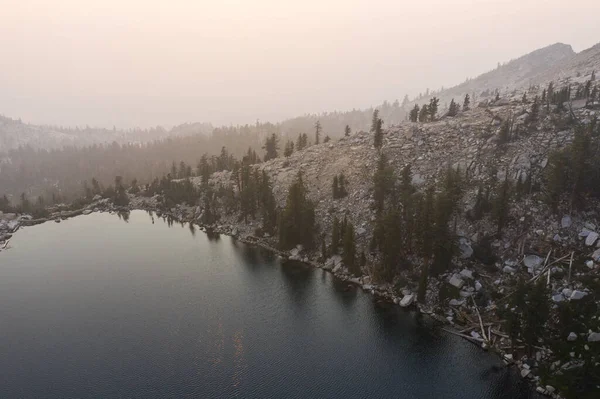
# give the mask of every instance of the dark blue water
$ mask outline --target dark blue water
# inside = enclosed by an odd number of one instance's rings
[[[0,397],[7,398],[422,398],[526,398],[528,390],[510,369],[501,368],[497,358],[456,337],[438,332],[414,314],[377,302],[373,297],[339,282],[326,273],[296,264],[283,264],[268,254],[223,236],[218,240],[179,224],[171,225],[142,211],[132,212],[127,222],[107,213],[82,216],[58,224],[49,223],[20,230],[11,242],[12,249],[0,253]]]

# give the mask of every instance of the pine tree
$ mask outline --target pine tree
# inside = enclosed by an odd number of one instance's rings
[[[439,100],[437,97],[433,97],[430,101],[428,108],[428,111],[430,115],[430,120],[435,121],[438,110],[439,104]]]
[[[315,217],[315,208],[313,203],[308,198],[301,172],[299,172],[296,179],[291,185],[289,190],[285,208],[280,215],[279,226],[279,244],[282,249],[289,249],[297,244],[301,244],[306,248],[312,248],[314,243]]]
[[[386,196],[392,191],[395,179],[393,170],[387,163],[387,157],[383,154],[381,154],[377,164],[377,169],[374,175],[374,195],[375,209],[378,214],[383,210]]]
[[[424,104],[421,109],[420,113],[419,114],[419,121],[422,122],[427,122],[430,115],[429,109],[427,105],[428,104]]]
[[[339,197],[339,184],[338,177],[336,174],[333,179],[332,189],[333,199],[338,199]]]
[[[351,132],[351,129],[349,125],[346,125],[345,127],[344,134],[346,137],[350,136]]]
[[[317,120],[317,121],[315,124],[315,143],[316,145],[320,144],[320,134],[322,130],[322,128],[319,120]]]
[[[277,224],[277,216],[278,218],[276,200],[273,194],[269,177],[263,169],[260,181],[260,199],[262,218],[263,230],[271,234],[275,231]]]
[[[377,109],[375,109],[373,113],[372,118],[370,132],[374,134],[376,131],[378,126],[379,116],[379,110]]]
[[[297,151],[300,151],[304,149],[308,146],[308,137],[306,133],[300,133],[297,140],[296,147]]]
[[[435,190],[433,186],[427,188],[424,201],[419,202],[418,223],[416,224],[418,228],[417,232],[420,255],[425,259],[422,266],[418,292],[418,300],[422,302],[424,301],[427,288],[430,264],[429,261],[432,255],[434,235],[434,227],[435,197]]]
[[[240,193],[241,215],[244,219],[244,221],[247,221],[248,216],[254,218],[256,213],[257,205],[256,207],[257,197],[257,183],[254,178],[254,174],[250,165],[243,165],[240,171],[241,190]]]
[[[538,96],[535,96],[533,102],[530,113],[529,112],[528,118],[528,122],[531,126],[531,128],[535,128],[534,124],[538,121],[539,115],[539,100]]]
[[[378,118],[377,119],[373,121],[375,125],[374,134],[374,144],[375,148],[379,149],[382,147],[383,141],[383,121],[382,119],[377,117]],[[376,110],[374,114],[374,118],[376,118],[376,117],[375,113],[379,112]]]
[[[356,260],[356,252],[354,232],[354,228],[352,224],[348,223],[345,229],[344,237],[343,242],[343,254],[342,259],[344,264],[348,269],[349,272],[354,275],[357,276],[361,275],[361,271],[359,266]]]
[[[332,231],[331,246],[330,246],[332,254],[336,254],[338,250],[340,242],[340,224],[339,220],[336,215],[334,217],[332,227]]]
[[[263,148],[266,152],[264,159],[265,162],[278,157],[279,142],[279,138],[277,137],[275,133],[274,132],[271,136],[266,139],[265,144]]]
[[[596,77],[595,72],[595,70],[593,70],[591,76],[590,80],[593,81],[595,81]]]
[[[466,111],[470,109],[470,97],[468,93],[465,96],[463,104],[463,111]]]
[[[541,103],[544,104],[546,103],[546,99],[547,95],[546,89],[544,89],[542,93]]]
[[[347,192],[346,185],[347,181],[344,174],[342,172],[339,176],[338,180],[339,182],[339,197],[342,198],[346,197],[348,194],[348,190]]]
[[[327,143],[332,139],[328,136],[330,135],[326,135],[324,139],[324,143]]]
[[[503,229],[506,223],[508,217],[509,211],[509,204],[511,192],[510,182],[508,178],[508,172],[507,170],[504,181],[497,187],[496,194],[494,202],[493,212],[494,218],[497,224],[497,234],[501,235]]]
[[[409,120],[412,122],[417,122],[419,118],[420,110],[419,106],[416,103],[414,107],[410,112],[409,116]]]
[[[509,142],[511,138],[511,132],[512,122],[509,116],[502,124],[499,131],[498,135],[498,139],[497,141],[498,145],[501,145],[505,144]]]
[[[527,98],[527,94],[528,93],[524,92],[522,98],[522,102],[523,104],[527,104],[528,102]]]
[[[450,105],[449,104],[449,109],[447,115],[451,117],[453,117],[457,115],[459,110],[459,106],[452,98]]]
[[[115,194],[113,199],[113,203],[118,206],[127,206],[129,203],[129,199],[127,195],[126,190],[123,184],[123,180],[121,176],[115,176]]]
[[[518,308],[522,309],[522,336],[524,341],[528,346],[531,354],[533,351],[533,346],[538,345],[538,339],[543,333],[544,328],[550,316],[550,305],[548,301],[549,294],[546,287],[546,283],[544,279],[539,279],[535,285],[526,293],[526,305],[522,305]]]
[[[560,199],[560,195],[564,192],[566,185],[566,176],[568,161],[567,157],[564,151],[554,151],[549,156],[548,165],[544,172],[546,181],[545,190],[545,200],[552,209],[555,214],[558,210],[558,207]]]
[[[403,256],[403,247],[398,244],[402,242],[401,215],[399,211],[396,207],[392,207],[379,216],[374,229],[372,240],[372,247],[381,253],[381,260],[376,269],[375,277],[379,280],[387,282],[392,282],[402,262]]]
[[[591,144],[589,136],[583,127],[579,126],[575,128],[573,141],[570,147],[570,174],[572,178],[572,185],[570,203],[571,201],[571,207],[580,208],[583,203],[582,195],[584,187],[584,180],[587,164],[587,160],[591,157],[589,156]],[[588,169],[592,170],[595,168],[590,168]]]
[[[290,140],[290,141],[287,142],[284,151],[284,156],[287,157],[291,156],[293,154],[294,150],[294,142]]]

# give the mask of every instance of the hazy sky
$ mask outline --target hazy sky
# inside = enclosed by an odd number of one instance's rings
[[[425,1],[383,0],[158,0],[0,0],[0,114],[35,123],[128,127],[178,124],[191,121],[206,121],[221,124],[276,120],[305,113],[362,108],[434,88],[448,87],[537,48],[557,42],[569,43],[578,52],[600,41],[599,0],[429,0]]]

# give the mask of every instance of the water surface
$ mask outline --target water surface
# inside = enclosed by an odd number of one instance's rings
[[[19,230],[11,242],[11,250],[0,252],[0,398],[276,398],[503,398],[528,398],[528,387],[495,357],[456,337],[441,333],[413,313],[384,304],[358,289],[352,289],[326,272],[291,263],[283,264],[271,255],[226,237],[211,237],[186,225],[175,224],[136,210],[124,219],[115,215],[97,213]]]

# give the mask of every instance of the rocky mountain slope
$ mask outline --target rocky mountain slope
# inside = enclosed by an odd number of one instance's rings
[[[407,111],[417,104],[425,104],[435,95],[440,101],[442,108],[448,105],[452,99],[461,103],[467,93],[473,101],[477,102],[494,97],[496,89],[503,95],[509,95],[516,90],[536,85],[546,85],[552,81],[557,85],[563,84],[567,78],[574,82],[581,82],[589,78],[592,72],[600,70],[600,43],[579,53],[575,53],[570,45],[557,43],[534,51],[502,65],[493,70],[455,86],[410,102],[406,107]]]
[[[375,148],[374,134],[362,131],[252,166],[269,176],[278,207],[284,209],[289,188],[300,171],[316,210],[318,246],[313,251],[297,247],[282,255],[328,269],[341,278],[404,306],[414,303],[424,260],[413,256],[411,270],[403,270],[390,282],[378,281],[372,270],[381,258],[369,247],[375,225],[373,177],[380,154],[384,154],[397,177],[406,165],[411,165],[414,184],[419,191],[441,181],[447,168],[460,171],[465,183],[456,214],[452,221],[453,239],[458,248],[448,270],[429,278],[425,300],[419,302],[420,309],[448,323],[460,325],[467,338],[487,348],[492,347],[520,367],[522,376],[536,382],[538,391],[557,397],[557,390],[577,396],[583,383],[585,392],[598,393],[600,378],[583,374],[593,384],[578,381],[579,372],[592,373],[600,360],[600,320],[598,312],[600,301],[600,205],[597,199],[586,197],[584,210],[578,211],[562,202],[555,213],[547,203],[541,190],[532,190],[520,198],[512,197],[504,233],[498,236],[496,222],[489,213],[477,220],[469,216],[474,208],[479,185],[492,189],[506,179],[514,185],[530,179],[534,185],[541,183],[550,163],[551,154],[572,144],[577,126],[589,126],[600,114],[600,97],[540,105],[534,121],[532,97],[541,96],[547,82],[552,81],[558,91],[568,82],[573,84],[572,95],[591,78],[592,69],[600,70],[600,45],[575,55],[568,46],[557,44],[516,60],[464,87],[466,91],[505,82],[497,100],[491,96],[452,117],[441,113],[433,121],[424,123],[403,122],[385,128],[381,149]],[[526,351],[519,341],[508,336],[509,315],[527,310],[528,304],[510,307],[508,298],[516,292],[519,281],[536,282],[546,282],[546,299],[552,310],[548,323],[549,331],[541,332],[533,351]],[[366,261],[358,276],[351,275],[338,254],[322,259],[320,241],[331,242],[333,218],[347,219],[356,227],[356,253],[365,253]],[[218,232],[231,234],[245,241],[276,248],[277,238],[260,233],[261,218],[244,220],[238,213],[221,211],[218,222],[209,227]],[[149,198],[131,195],[131,208],[160,209],[161,213],[186,221],[200,223],[206,210],[201,199],[193,206],[179,205],[164,207],[160,194]],[[209,182],[216,193],[225,186],[239,195],[230,170],[213,173]],[[342,173],[346,176],[348,197],[334,200],[332,193],[333,177]],[[106,199],[96,198],[87,210],[111,208]],[[596,142],[600,131],[597,124],[590,132]],[[502,138],[505,126],[510,126],[511,139]],[[202,191],[200,177],[192,177],[191,181]],[[480,312],[475,300],[480,302],[483,321],[476,323]],[[449,96],[460,92],[460,87],[446,91]],[[3,227],[7,235],[13,231],[6,221]],[[511,76],[510,85],[500,75]],[[593,175],[598,170],[584,170]],[[568,316],[569,323],[560,322]]]

